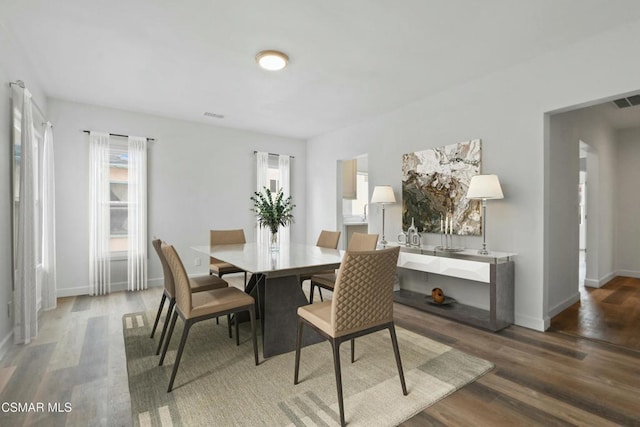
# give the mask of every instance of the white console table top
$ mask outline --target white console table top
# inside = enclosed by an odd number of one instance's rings
[[[385,245],[379,245],[379,247],[395,247],[400,246],[402,252],[412,253],[442,257],[472,259],[478,261],[490,263],[496,263],[509,261],[518,253],[495,251],[489,251],[489,255],[483,255],[478,253],[478,249],[470,249],[466,248],[460,251],[447,251],[436,249],[440,246],[433,245],[409,246],[396,242],[389,242]]]

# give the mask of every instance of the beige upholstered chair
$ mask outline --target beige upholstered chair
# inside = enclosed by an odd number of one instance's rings
[[[243,229],[231,229],[229,230],[210,230],[210,246],[230,244],[242,244],[247,243]],[[247,284],[247,272],[233,265],[210,256],[210,274],[214,274],[221,278],[225,274],[244,272],[244,283],[245,289]]]
[[[252,331],[252,338],[255,362],[258,366],[258,357],[255,320],[255,302],[253,297],[234,287],[229,287],[192,294],[189,283],[189,279],[183,264],[173,246],[163,245],[162,250],[175,280],[176,290],[176,309],[173,314],[167,337],[159,364],[162,365],[167,352],[178,316],[184,320],[184,327],[167,392],[171,392],[189,330],[194,323],[215,317],[243,311],[249,311]]]
[[[321,290],[322,288],[333,291],[336,277],[335,275],[335,271],[328,271],[326,272],[317,273],[311,276],[310,295],[309,303],[313,303],[314,293],[315,289],[317,288],[322,302],[323,298]],[[370,251],[375,250],[377,246],[378,234],[356,233],[358,232],[352,234],[347,251]]]
[[[175,304],[175,282],[167,261],[161,249],[162,243],[160,239],[153,239],[152,244],[159,257],[163,269],[164,281],[164,290],[157,313],[155,321],[152,329],[150,338],[153,338],[166,300],[169,299],[169,304],[157,349],[155,354],[160,354],[160,351]],[[199,276],[189,280],[190,289],[192,293],[202,292],[227,287],[229,283],[215,276]],[[231,327],[229,322],[229,332]]]
[[[337,248],[341,233],[340,231],[334,231],[322,230],[318,238],[316,245],[318,247],[333,249],[337,249]],[[312,276],[311,274],[305,275],[300,275],[300,281],[301,285],[305,280],[310,280]],[[333,273],[333,270],[322,271],[322,273]]]
[[[353,339],[383,329],[389,329],[403,393],[407,395],[406,387],[393,319],[393,288],[399,251],[399,247],[374,251],[346,252],[338,272],[332,300],[304,306],[298,308],[298,323],[295,360],[294,385],[298,383],[301,344],[304,325],[310,326],[332,344],[341,425],[345,425],[342,388],[339,347],[342,342],[351,340],[353,347]]]

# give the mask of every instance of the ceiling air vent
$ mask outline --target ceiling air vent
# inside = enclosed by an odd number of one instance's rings
[[[626,108],[632,106],[640,105],[640,95],[635,95],[624,98],[618,99],[613,101],[618,108]]]

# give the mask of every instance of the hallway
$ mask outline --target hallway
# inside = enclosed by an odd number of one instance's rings
[[[640,351],[640,300],[640,279],[627,277],[616,277],[601,288],[590,288],[580,285],[580,300],[552,319],[550,330],[607,342],[635,350]]]

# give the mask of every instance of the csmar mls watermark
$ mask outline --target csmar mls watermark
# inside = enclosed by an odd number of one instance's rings
[[[71,402],[2,402],[0,405],[0,412],[5,413],[67,413],[72,411],[72,407]]]

